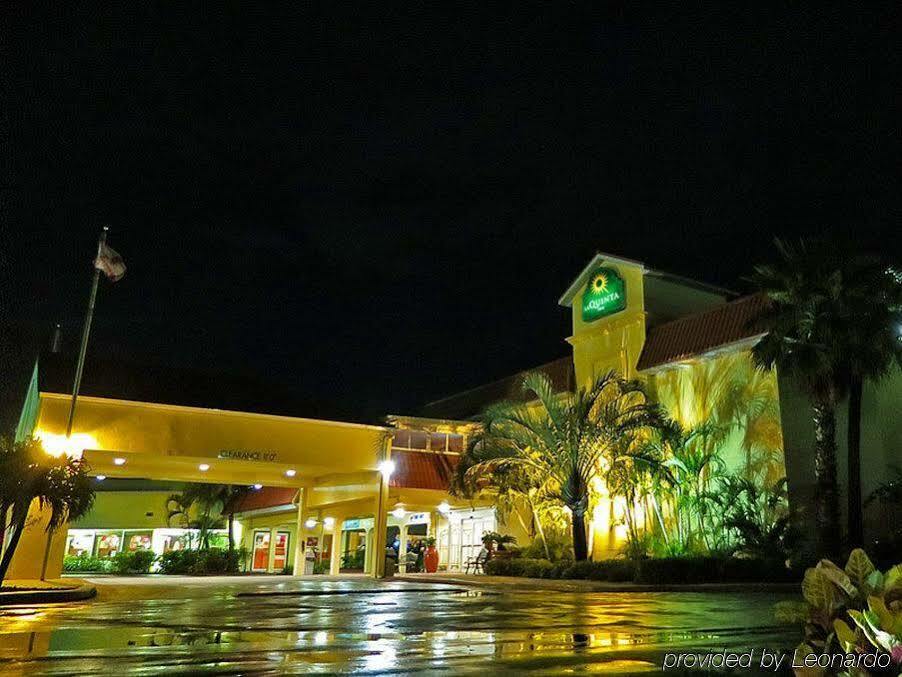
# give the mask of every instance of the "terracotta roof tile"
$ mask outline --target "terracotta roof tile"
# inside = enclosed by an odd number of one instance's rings
[[[234,505],[234,513],[242,512],[288,505],[292,503],[298,490],[296,488],[274,487],[263,487],[262,489],[250,492],[241,497]],[[228,509],[224,509],[224,514],[228,512]]]
[[[390,486],[402,488],[432,489],[446,491],[449,486],[451,478],[459,458],[455,455],[440,453],[397,451],[393,451],[391,457],[395,464],[395,470],[390,478]]]
[[[755,336],[761,333],[753,324],[754,319],[767,304],[764,295],[756,294],[721,305],[707,311],[672,321],[650,329],[637,368],[643,370],[689,358],[722,346]]]

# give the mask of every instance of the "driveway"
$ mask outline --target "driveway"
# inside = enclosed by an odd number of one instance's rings
[[[149,674],[417,673],[445,671],[449,674],[508,672],[550,674],[571,670],[620,674],[659,670],[665,650],[788,649],[798,642],[798,629],[775,622],[773,604],[794,596],[776,593],[615,593],[508,590],[501,584],[471,588],[460,585],[397,581],[379,582],[363,577],[244,577],[182,578],[149,576],[130,578],[99,577],[91,580],[99,588],[96,600],[68,606],[37,606],[0,609],[0,673],[110,675],[138,672]]]

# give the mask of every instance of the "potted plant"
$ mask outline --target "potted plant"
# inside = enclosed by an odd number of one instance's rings
[[[437,540],[433,537],[427,537],[425,540],[426,549],[424,555],[424,565],[426,573],[436,573],[439,561],[439,556],[435,545]]]
[[[510,535],[503,535],[494,531],[488,531],[483,533],[482,540],[484,546],[488,553],[488,559],[491,559],[495,552],[495,548],[497,544],[498,551],[505,551],[505,545],[516,543],[516,538]]]

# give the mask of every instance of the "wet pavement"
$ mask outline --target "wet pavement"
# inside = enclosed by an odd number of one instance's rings
[[[338,673],[555,674],[575,672],[629,674],[660,670],[664,651],[789,649],[798,642],[798,628],[777,623],[773,605],[793,595],[762,593],[601,593],[507,590],[502,585],[473,589],[458,585],[378,582],[363,577],[329,578],[256,577],[198,578],[147,577],[92,579],[99,589],[96,600],[75,604],[0,608],[0,674],[58,675],[185,674],[331,674]]]

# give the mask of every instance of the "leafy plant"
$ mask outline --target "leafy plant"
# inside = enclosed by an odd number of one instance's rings
[[[883,574],[877,570],[863,550],[854,549],[843,570],[828,560],[822,560],[814,567],[806,570],[802,590],[808,609],[805,640],[798,650],[799,655],[880,651],[890,654],[893,663],[902,667],[902,565],[896,565]]]
[[[569,509],[575,560],[585,560],[588,556],[586,518],[590,502],[592,480],[597,477],[602,460],[615,444],[624,444],[658,422],[657,407],[649,403],[645,391],[637,381],[628,381],[611,372],[601,376],[589,387],[573,393],[556,392],[550,379],[543,373],[529,373],[523,380],[523,391],[536,400],[532,404],[504,402],[489,407],[483,415],[483,427],[462,460],[463,481],[457,484],[493,487],[511,470],[520,473],[520,493],[533,491],[536,498],[554,502]]]
[[[63,571],[70,573],[77,573],[81,572],[88,573],[105,573],[111,571],[113,563],[111,559],[107,558],[100,558],[86,555],[66,556],[63,563]]]
[[[32,504],[37,501],[39,508],[50,512],[46,529],[47,535],[42,572],[46,571],[52,534],[68,521],[75,520],[89,512],[93,505],[95,494],[86,461],[68,456],[52,456],[46,453],[39,439],[29,438],[14,442],[0,437],[0,536],[6,539],[7,545],[0,561],[0,584],[5,577],[24,530]]]
[[[237,573],[241,554],[239,550],[230,551],[219,548],[211,548],[198,550],[175,550],[164,553],[159,557],[159,568],[161,573],[166,574],[196,575],[209,574]]]
[[[150,550],[136,550],[131,552],[121,552],[116,554],[112,559],[113,569],[119,574],[144,574],[149,573],[151,567],[156,560],[156,556],[154,552]]]
[[[481,539],[485,547],[490,550],[497,545],[497,550],[505,550],[504,545],[515,544],[517,539],[511,535],[503,535],[495,531],[485,531],[482,536]]]
[[[741,477],[729,477],[724,479],[721,506],[725,515],[724,525],[738,534],[738,541],[733,551],[740,556],[774,560],[787,560],[795,540],[795,532],[792,527],[788,499],[786,478],[782,478],[769,487],[761,488],[754,481]]]
[[[343,553],[341,556],[341,568],[346,569],[353,569],[362,570],[365,565],[365,550],[354,550],[356,551]]]

